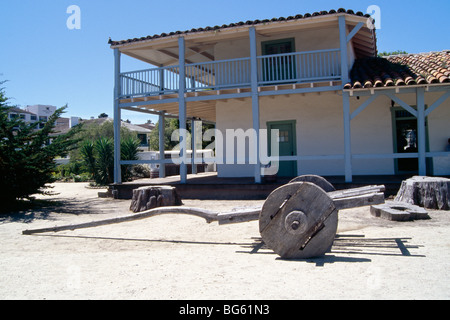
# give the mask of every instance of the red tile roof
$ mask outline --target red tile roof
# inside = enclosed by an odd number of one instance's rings
[[[398,86],[440,83],[450,83],[450,50],[439,52],[435,52],[416,54],[408,54],[383,57],[356,59],[350,74],[351,83],[346,84],[344,88],[349,89]]]
[[[192,33],[217,30],[247,25],[268,24],[266,23],[281,21],[286,21],[303,19],[317,16],[328,15],[339,13],[345,13],[358,16],[370,17],[370,14],[365,14],[359,11],[355,13],[353,10],[348,10],[341,8],[337,10],[323,11],[311,13],[302,14],[298,14],[294,16],[274,18],[270,19],[258,20],[250,20],[245,22],[241,21],[236,23],[226,24],[219,26],[199,28],[194,28],[189,30],[183,31],[177,31],[168,33],[156,34],[152,36],[131,39],[118,41],[114,41],[109,39],[108,43],[113,46],[127,44],[136,42],[149,40],[171,36],[179,34],[188,34]]]

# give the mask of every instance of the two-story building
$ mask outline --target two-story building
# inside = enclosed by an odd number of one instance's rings
[[[25,122],[27,123],[36,122],[37,120],[37,116],[36,114],[20,108],[14,107],[12,107],[8,109],[8,117],[11,119],[20,119]]]
[[[445,51],[436,53],[377,58],[376,34],[371,17],[360,12],[340,9],[266,20],[256,20],[168,33],[120,41],[109,41],[115,57],[114,118],[115,122],[115,182],[120,183],[120,165],[129,163],[120,160],[120,123],[121,109],[159,115],[159,123],[163,123],[164,117],[177,117],[180,122],[180,136],[181,182],[187,182],[186,164],[199,159],[187,159],[187,144],[183,138],[186,121],[206,121],[216,123],[215,140],[217,171],[219,177],[253,177],[258,184],[267,169],[265,150],[272,156],[270,165],[276,168],[279,176],[294,176],[304,174],[343,176],[350,183],[355,175],[392,175],[403,173],[450,175],[450,153],[445,151],[450,132],[450,53]],[[136,71],[121,71],[121,54],[149,63],[149,69]],[[241,146],[235,139],[243,137],[245,141]],[[165,134],[160,125],[160,141]],[[160,153],[164,153],[164,144],[160,142]],[[168,160],[151,160],[157,164]],[[270,150],[275,145],[277,152]]]

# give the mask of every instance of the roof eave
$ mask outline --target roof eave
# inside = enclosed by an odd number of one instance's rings
[[[218,27],[219,26],[194,29],[183,31],[178,31],[167,34],[163,33],[159,35],[131,39],[119,41],[115,41],[109,40],[110,47],[111,49],[132,48],[142,47],[151,43],[156,44],[172,43],[178,40],[179,36],[184,36],[188,42],[188,40],[199,38],[211,38],[216,37],[218,33],[223,34],[233,34],[246,33],[248,29],[252,26],[262,31],[280,27],[286,27],[286,25],[301,25],[306,26],[310,24],[317,24],[327,22],[331,22],[337,20],[339,16],[345,16],[349,19],[346,21],[357,23],[362,22],[366,22],[371,18],[365,15],[361,16],[344,12],[338,12],[334,13],[329,13],[321,15],[302,16],[302,18],[278,20],[274,21],[270,20],[256,20],[251,23],[249,21],[245,23],[233,23],[226,26]]]

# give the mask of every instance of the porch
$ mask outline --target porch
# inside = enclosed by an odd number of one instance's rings
[[[143,112],[163,112],[168,116],[179,114],[179,104],[180,86],[184,86],[183,91],[186,104],[186,118],[196,118],[204,121],[215,122],[215,104],[217,100],[252,98],[251,68],[251,57],[243,58],[186,64],[181,73],[180,65],[168,66],[120,73],[120,104],[122,109]],[[257,56],[257,76],[256,85],[259,96],[283,94],[338,90],[342,88],[341,76],[340,49],[330,49],[280,54]]]
[[[280,85],[288,83],[307,83],[340,80],[341,76],[340,55],[340,49],[333,49],[260,56],[257,57],[257,83],[259,87],[270,85]],[[186,64],[184,68],[184,78],[185,92],[197,92],[235,88],[251,88],[251,76],[250,57],[244,58]],[[121,89],[119,99],[132,99],[145,97],[158,96],[165,95],[178,94],[180,87],[180,65],[120,73]]]
[[[264,181],[260,184],[255,184],[253,178],[221,178],[217,177],[217,173],[200,173],[196,174],[187,174],[187,183],[182,183],[179,175],[162,178],[146,179],[141,179],[133,181],[110,185],[109,190],[110,194],[119,199],[131,199],[132,195],[132,190],[140,187],[164,185],[175,186],[183,199],[194,199],[207,200],[211,199],[222,200],[264,200],[275,189],[289,182],[293,178],[285,178],[279,177],[274,181]],[[385,196],[388,197],[396,194],[400,186],[402,181],[411,177],[411,175],[379,175],[375,176],[354,176],[352,183],[347,183],[344,176],[332,176],[324,177],[338,190],[360,187],[370,185],[386,185]]]
[[[264,185],[260,155],[260,128],[264,126],[265,114],[261,112],[268,97],[275,101],[274,97],[292,97],[292,101],[305,96],[334,94],[338,101],[326,105],[338,107],[322,111],[324,116],[331,110],[341,110],[342,114],[336,114],[331,118],[340,120],[333,128],[343,127],[341,132],[333,132],[333,137],[343,134],[343,139],[337,143],[341,148],[332,152],[325,148],[301,154],[291,153],[279,156],[276,160],[283,162],[307,161],[311,163],[321,161],[338,162],[342,169],[331,174],[345,174],[345,182],[357,181],[359,174],[371,173],[358,171],[358,164],[369,160],[374,161],[385,160],[392,163],[400,159],[418,159],[418,173],[423,176],[428,172],[427,158],[445,158],[449,155],[440,147],[443,131],[439,126],[435,147],[428,150],[426,144],[425,121],[430,113],[450,97],[448,84],[434,82],[430,80],[419,81],[416,73],[409,77],[409,69],[397,75],[399,65],[388,64],[367,72],[368,68],[351,68],[354,62],[363,59],[373,59],[376,55],[376,43],[375,34],[366,17],[339,12],[328,15],[310,17],[306,20],[299,18],[263,23],[259,21],[235,26],[178,32],[116,42],[111,42],[115,58],[114,116],[115,120],[115,183],[120,184],[120,166],[139,162],[120,161],[120,133],[118,123],[122,109],[158,115],[160,124],[168,117],[180,119],[180,184],[190,184],[187,169],[188,164],[198,161],[186,155],[191,146],[195,155],[197,145],[187,145],[187,121],[192,121],[192,129],[200,122],[216,123],[216,115],[226,112],[235,116],[226,123],[217,121],[225,130],[241,120],[244,103],[248,115],[242,128],[251,128],[256,134],[252,148],[256,148],[257,162],[247,172],[254,176],[250,180],[255,183]],[[360,115],[367,107],[383,97],[389,97],[388,105],[382,101],[384,110],[392,102],[392,108],[402,108],[414,116],[417,123],[417,152],[405,154],[389,148],[389,141],[379,150],[351,148],[353,144],[360,142],[353,128],[364,115]],[[139,71],[121,72],[121,53],[159,67]],[[289,42],[289,37],[295,37],[288,53],[268,54],[264,46],[266,42]],[[164,156],[164,132],[160,129],[160,160],[144,161],[138,163],[159,164],[160,176],[165,176],[163,164],[170,162]],[[234,108],[221,108],[227,100],[232,100]],[[438,94],[437,100],[429,102],[427,95]],[[384,174],[397,173],[393,170],[383,170]],[[321,40],[315,42],[319,31]],[[395,82],[388,79],[391,74]],[[370,132],[361,131],[365,136]]]
[[[305,94],[327,92],[342,92],[350,58],[347,52],[347,44],[352,41],[358,41],[356,35],[359,31],[364,29],[365,34],[363,38],[373,39],[373,33],[365,31],[367,18],[357,17],[346,20],[345,15],[337,15],[326,19],[313,19],[312,24],[297,21],[270,27],[261,24],[256,31],[255,26],[241,27],[234,30],[223,30],[219,33],[191,33],[170,37],[159,37],[136,44],[127,41],[114,43],[115,59],[115,119],[120,119],[121,110],[127,110],[158,115],[160,124],[167,118],[178,118],[180,125],[180,169],[181,183],[187,182],[187,173],[186,164],[193,161],[185,156],[189,147],[186,143],[186,121],[192,121],[192,127],[201,121],[216,124],[217,101],[236,100],[251,104],[253,124],[252,128],[256,133],[256,140],[260,140],[260,130],[259,99],[281,95]],[[301,47],[294,44],[293,33],[298,36],[298,29],[305,29],[305,40],[311,38],[311,27],[319,30],[326,38],[328,29],[328,42],[309,46],[320,50],[308,50],[305,42]],[[160,67],[130,72],[121,72],[120,58],[122,53]],[[290,43],[288,47],[275,50],[266,50],[272,39],[281,39],[274,42],[286,41]],[[136,163],[116,159],[115,168],[115,182],[120,183],[120,165]],[[258,157],[254,170],[254,182],[261,183],[261,163]],[[152,161],[160,166],[160,176],[165,176],[162,164],[167,161]],[[164,159],[163,145],[160,145],[160,159]],[[233,41],[233,49],[224,44]],[[121,147],[117,144],[115,150],[117,156]],[[120,136],[116,127],[115,141]],[[161,141],[164,133],[160,132]],[[279,161],[290,161],[288,158]],[[225,57],[239,57],[230,59]]]

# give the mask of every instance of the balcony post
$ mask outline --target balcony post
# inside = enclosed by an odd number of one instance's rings
[[[349,77],[348,56],[347,33],[345,16],[343,16],[345,15],[339,16],[339,30],[340,44],[341,66],[341,72],[342,86],[343,86],[349,82]]]
[[[251,82],[252,104],[252,109],[253,129],[255,130],[256,142],[255,140],[256,156],[256,163],[254,169],[254,175],[255,183],[261,183],[261,175],[260,152],[259,148],[260,144],[260,136],[259,132],[260,126],[260,118],[258,84],[257,57],[257,51],[256,32],[255,27],[249,27],[250,49],[250,62]]]
[[[159,138],[159,157],[161,161],[165,161],[165,134],[164,136],[165,130],[165,118],[164,113],[160,113],[158,122]],[[159,173],[159,177],[161,178],[165,178],[166,176],[165,167],[165,163],[160,162]]]
[[[121,155],[120,144],[121,136],[120,138],[121,116],[121,112],[119,102],[121,90],[120,71],[121,73],[121,54],[118,48],[114,48],[114,67],[115,65],[114,74],[115,83],[114,90],[114,184],[121,184],[122,182],[121,176],[120,155]]]
[[[187,176],[186,153],[187,148],[186,133],[186,106],[185,93],[186,81],[185,58],[185,41],[184,37],[178,37],[179,53],[179,89],[178,96],[179,102],[179,119],[180,141],[180,182],[184,185],[187,181]]]
[[[351,127],[350,104],[350,98],[348,93],[344,92],[343,95],[343,111],[344,133],[344,160],[345,182],[352,182],[352,163],[351,140]],[[346,22],[345,15],[338,16],[339,27],[340,41],[341,69],[341,73],[342,87],[349,82],[348,55]]]
[[[161,96],[163,94],[164,94],[165,87],[164,84],[165,80],[164,73],[164,69],[160,69],[159,72],[159,88]]]

